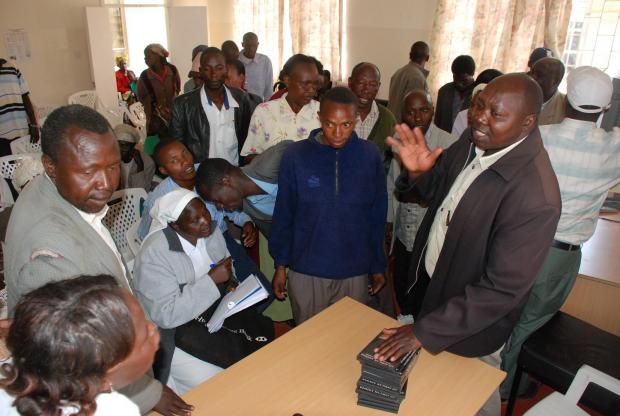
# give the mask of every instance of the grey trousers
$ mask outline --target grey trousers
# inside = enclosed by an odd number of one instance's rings
[[[500,397],[499,386],[491,395],[488,400],[484,403],[482,407],[477,414],[477,416],[501,416],[501,399]],[[501,365],[501,353],[504,347],[503,346],[495,352],[486,356],[480,357],[479,359],[484,362],[494,367],[499,369]]]
[[[288,293],[290,298],[294,320],[298,325],[312,317],[344,297],[348,296],[366,305],[370,298],[368,292],[369,277],[367,274],[343,279],[331,279],[308,275],[289,270],[288,275]]]

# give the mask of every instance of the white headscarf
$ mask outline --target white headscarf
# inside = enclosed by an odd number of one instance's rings
[[[153,219],[149,232],[149,236],[155,232],[166,228],[170,222],[177,221],[179,217],[187,205],[194,199],[199,197],[195,192],[182,188],[170,192],[156,200],[155,204],[150,211],[150,214]]]

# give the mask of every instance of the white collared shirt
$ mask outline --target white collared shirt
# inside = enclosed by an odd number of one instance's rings
[[[120,265],[123,272],[123,277],[127,279],[126,269],[122,259],[122,257],[109,231],[102,221],[108,211],[109,207],[106,205],[99,213],[87,213],[82,211],[75,207],[74,207],[78,213],[91,228],[93,228],[115,255]],[[127,287],[130,287],[129,282],[127,282]]]
[[[225,91],[224,102],[221,109],[214,105],[206,93],[204,86],[200,92],[201,102],[209,123],[210,133],[209,154],[209,158],[222,158],[234,165],[238,167],[238,142],[235,129],[234,109],[240,106],[232,96],[228,88],[224,87]]]
[[[285,140],[300,141],[308,138],[311,131],[321,126],[318,118],[319,102],[313,99],[298,112],[294,113],[286,99],[288,93],[277,99],[259,104],[256,108],[251,119],[247,138],[242,149],[241,155],[246,156],[250,154],[259,154],[278,143]]]
[[[367,139],[379,118],[379,111],[378,106],[373,99],[371,106],[370,112],[364,120],[362,120],[358,113],[356,120],[355,131],[360,139]]]
[[[183,250],[190,258],[195,272],[196,281],[197,280],[207,275],[211,268],[213,261],[208,254],[206,242],[207,238],[199,238],[198,237],[196,247],[179,234],[178,234]]]
[[[425,263],[426,271],[431,278],[435,270],[438,258],[443,246],[450,221],[460,201],[475,179],[496,162],[520,144],[526,138],[523,138],[509,146],[493,154],[487,156],[483,156],[485,151],[475,147],[476,156],[470,164],[466,166],[456,178],[449,191],[438,210],[435,216],[428,236]]]

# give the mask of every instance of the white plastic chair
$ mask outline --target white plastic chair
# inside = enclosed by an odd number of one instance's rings
[[[141,201],[147,199],[147,194],[145,190],[141,188],[130,188],[116,191],[112,196],[108,203],[109,209],[102,222],[107,226],[114,241],[125,262],[129,264],[134,259],[135,255],[131,249],[126,237],[127,231],[136,223],[140,221],[140,209]]]
[[[36,153],[41,152],[41,140],[38,140],[35,144],[31,143],[30,139],[30,135],[27,135],[20,138],[12,140],[10,144],[11,151],[13,155],[25,153]]]
[[[83,90],[85,91],[80,91],[73,94],[68,97],[68,104],[80,104],[91,108],[96,109],[97,105],[98,98],[97,94],[95,90]]]
[[[125,235],[126,240],[128,244],[129,248],[134,256],[135,257],[138,253],[140,248],[141,242],[138,236],[138,229],[141,221],[136,221],[127,231]]]
[[[24,158],[28,157],[37,158],[41,157],[41,153],[19,153],[21,154],[9,155],[0,157],[0,177],[1,177],[8,181],[12,180],[16,169]],[[12,182],[18,193],[22,189]]]
[[[589,414],[577,406],[577,405],[589,383],[594,383],[620,396],[620,380],[614,378],[594,368],[584,364],[578,371],[569,388],[565,395],[555,392],[545,398],[527,411],[524,416],[588,416]]]

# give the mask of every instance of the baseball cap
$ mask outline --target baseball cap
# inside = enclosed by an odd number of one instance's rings
[[[119,124],[113,129],[118,142],[119,141],[122,141],[130,143],[138,143],[140,140],[140,135],[138,131],[134,128],[126,124]]]
[[[611,101],[613,90],[611,78],[600,69],[589,66],[581,66],[570,71],[567,77],[567,99],[571,106],[577,110],[584,113],[597,113],[607,109]],[[595,108],[583,108],[583,106],[592,106]]]

